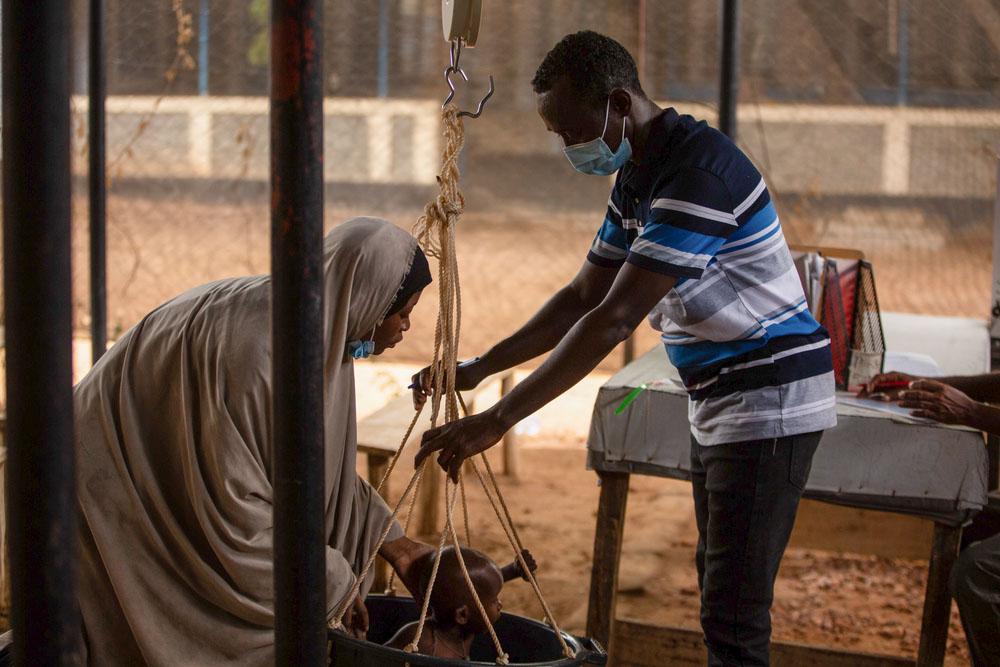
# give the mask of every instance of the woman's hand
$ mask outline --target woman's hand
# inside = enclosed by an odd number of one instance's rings
[[[350,606],[345,613],[343,620],[343,624],[347,632],[354,637],[360,639],[366,639],[367,632],[369,628],[369,616],[364,601],[360,595],[356,595]]]
[[[431,545],[408,538],[404,536],[383,545],[379,553],[393,568],[400,580],[418,603],[423,601],[420,586],[425,569],[432,565],[435,550]]]
[[[900,393],[906,390],[909,384],[919,379],[915,376],[899,372],[890,372],[875,376],[866,384],[858,394],[861,397],[882,401],[894,401],[898,399]]]
[[[981,404],[975,401],[961,391],[943,383],[930,380],[918,380],[910,385],[909,389],[902,391],[899,396],[901,407],[910,408],[914,417],[926,418],[946,424],[958,424],[978,428]]]
[[[466,459],[486,450],[500,441],[507,429],[500,421],[492,409],[488,411],[451,422],[437,428],[427,431],[423,434],[421,447],[415,458],[415,466],[419,467],[427,457],[439,450],[438,463],[449,475],[453,481],[457,482],[462,463]]]
[[[458,364],[456,370],[456,388],[459,392],[474,389],[485,377],[482,363],[478,357]],[[431,367],[428,366],[412,376],[411,381],[414,409],[419,410],[426,402],[427,398],[433,394],[430,375]]]

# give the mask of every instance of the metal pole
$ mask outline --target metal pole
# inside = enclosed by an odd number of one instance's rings
[[[992,273],[993,277],[992,290],[991,323],[990,327],[991,335],[991,370],[1000,370],[1000,144],[998,144],[994,158],[995,162],[996,178],[994,207]]]
[[[274,453],[274,568],[276,660],[278,665],[326,665],[326,601],[323,491],[324,487],[322,293],[323,167],[322,0],[271,0],[271,205],[273,433]]]
[[[106,81],[104,35],[105,0],[90,0],[89,33],[88,109],[89,131],[89,213],[90,235],[90,287],[92,362],[96,363],[106,351],[107,322],[106,269],[106,119],[105,113]]]
[[[378,62],[377,75],[378,97],[383,98],[388,96],[389,90],[389,62],[390,48],[389,25],[390,21],[389,0],[379,0],[378,31]]]
[[[996,173],[996,186],[994,206],[992,271],[993,276],[992,287],[992,299],[990,333],[990,369],[994,372],[1000,371],[1000,144],[998,144],[994,153]],[[988,478],[988,490],[994,490],[1000,486],[1000,439],[995,435],[989,435],[987,441],[987,450],[989,463]]]
[[[637,66],[640,82],[645,84],[646,66],[646,47],[647,7],[646,0],[638,0],[638,13],[637,30],[638,36],[637,45],[638,55]],[[646,92],[652,97],[656,95],[655,91],[651,90]]]
[[[897,95],[897,104],[904,107],[908,102],[909,55],[908,8],[907,0],[898,0],[898,9],[897,16],[898,26],[897,30],[898,70]]]
[[[209,77],[209,33],[210,19],[209,0],[201,0],[199,11],[198,42],[198,85],[199,95],[203,96],[208,95]]]
[[[4,280],[7,381],[7,496],[11,562],[13,651],[15,665],[50,665],[75,664],[81,659],[76,594],[76,516],[73,436],[70,238],[71,194],[70,165],[70,17],[65,0],[3,0],[3,150]]]
[[[737,113],[736,108],[739,89],[739,24],[740,0],[723,0],[722,13],[720,97],[719,102],[719,129],[735,142],[737,134]]]

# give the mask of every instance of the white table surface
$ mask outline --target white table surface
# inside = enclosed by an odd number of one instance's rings
[[[981,433],[924,424],[905,424],[884,415],[842,406],[838,410],[838,426],[826,432],[815,457],[806,495],[849,505],[928,516],[947,523],[961,523],[987,502],[987,457]],[[689,478],[690,439],[686,393],[668,380],[679,377],[660,344],[613,376],[601,389],[596,400],[588,443],[588,465],[594,469],[682,478]],[[985,321],[891,313],[883,313],[887,349],[930,355],[945,374],[976,374],[988,370],[989,337]],[[641,393],[621,415],[614,412],[633,387],[662,380]]]

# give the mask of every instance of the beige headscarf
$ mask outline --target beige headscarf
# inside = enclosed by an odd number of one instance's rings
[[[75,389],[81,556],[80,602],[86,646],[91,664],[218,665],[261,665],[273,663],[271,363],[269,277],[222,280],[186,292],[153,311],[122,337]],[[345,352],[347,341],[367,338],[388,309],[411,264],[417,245],[409,234],[380,219],[358,218],[336,227],[324,240],[325,334],[325,447],[328,614],[346,596],[391,512],[356,471],[356,427],[353,364]],[[388,539],[403,535],[397,524]]]

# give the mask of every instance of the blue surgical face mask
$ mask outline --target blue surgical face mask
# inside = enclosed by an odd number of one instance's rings
[[[348,356],[356,360],[366,359],[374,354],[375,348],[374,335],[378,325],[376,325],[369,340],[358,340],[348,342],[347,347]]]
[[[564,153],[574,168],[578,171],[585,174],[605,176],[615,173],[631,158],[632,150],[629,142],[625,135],[625,118],[623,117],[622,139],[617,150],[613,152],[603,138],[606,131],[609,118],[610,102],[609,97],[606,113],[605,123],[601,135],[597,138],[588,142],[573,145],[564,148]]]

